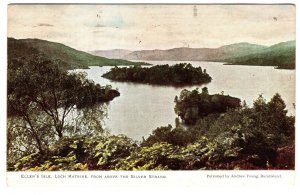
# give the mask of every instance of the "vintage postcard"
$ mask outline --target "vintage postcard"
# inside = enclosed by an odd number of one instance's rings
[[[282,184],[293,185],[295,173],[295,91],[296,9],[294,4],[103,4],[9,4],[7,20],[8,25],[7,44],[7,184],[11,186],[44,185],[79,185],[83,183],[93,185],[172,185],[177,184],[197,186],[215,183],[224,184]]]

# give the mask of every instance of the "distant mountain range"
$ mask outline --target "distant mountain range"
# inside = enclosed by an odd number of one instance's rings
[[[109,58],[120,59],[126,59],[123,57],[133,52],[129,50],[119,49],[114,49],[112,50],[98,50],[90,52],[92,54],[97,56],[101,56]]]
[[[176,48],[164,50],[146,50],[134,51],[118,49],[110,50],[101,50],[91,51],[90,53],[94,55],[107,57],[112,58],[132,60],[143,60],[188,61],[211,61],[224,62],[228,64],[250,65],[273,66],[277,66],[278,68],[295,69],[295,41],[289,41],[276,44],[269,47],[261,45],[247,43],[245,42],[228,45],[223,46],[218,48],[190,48],[186,47]]]
[[[8,58],[10,59],[23,57],[25,58],[34,55],[41,55],[51,60],[59,61],[61,65],[68,69],[81,68],[87,68],[90,66],[100,66],[104,65],[108,66],[121,65],[128,65],[145,64],[141,62],[131,62],[126,60],[116,59],[109,59],[105,57],[101,57],[97,56],[81,51],[72,48],[67,46],[60,43],[52,42],[44,40],[36,39],[20,39],[8,38]]]
[[[296,45],[295,41],[282,42],[269,47],[261,45],[251,44],[246,42],[227,45],[217,48],[190,48],[184,47],[165,50],[148,50],[134,51],[118,49],[110,50],[101,50],[93,51],[88,53],[74,49],[60,43],[37,39],[20,39],[8,38],[8,58],[10,59],[18,57],[27,57],[36,54],[42,55],[47,58],[53,60],[58,60],[66,69],[83,68],[87,68],[90,66],[100,66],[129,65],[146,64],[142,62],[132,62],[127,60],[149,60],[182,61],[212,61],[223,62],[227,64],[250,65],[273,66],[285,69],[295,69],[295,53]]]

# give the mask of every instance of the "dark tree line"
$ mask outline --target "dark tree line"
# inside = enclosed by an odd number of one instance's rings
[[[236,108],[240,106],[240,99],[233,97],[219,94],[209,95],[208,90],[205,86],[200,94],[198,88],[191,91],[185,89],[181,91],[180,96],[176,96],[174,101],[176,102],[175,109],[175,113],[182,119],[184,123],[190,125],[195,124],[198,119],[214,113],[222,113],[226,112],[230,108]]]
[[[184,63],[179,63],[181,64],[176,64],[172,66],[168,65],[158,65],[150,67],[133,66],[129,67],[125,67],[121,68],[117,67],[112,68],[111,70],[103,75],[102,76],[109,79],[117,81],[142,83],[162,85],[172,85],[174,86],[191,85],[209,83],[212,79],[204,68],[203,72],[201,67],[194,67],[190,64]]]

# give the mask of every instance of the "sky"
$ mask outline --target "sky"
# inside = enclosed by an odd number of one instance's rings
[[[295,7],[292,5],[144,5],[52,5],[21,5],[8,5],[8,37],[13,37],[18,39],[29,38],[37,38],[62,43],[68,46],[84,51],[115,49],[144,50],[149,49],[165,49],[183,47],[200,48],[198,47],[214,48],[233,43],[246,42],[268,46],[274,44],[285,41],[295,40]]]

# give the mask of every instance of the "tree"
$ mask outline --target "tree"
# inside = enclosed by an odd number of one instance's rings
[[[222,113],[226,112],[228,108],[236,108],[240,106],[240,99],[234,97],[221,95],[219,94],[209,95],[207,87],[203,87],[201,93],[199,93],[199,89],[197,88],[191,91],[185,89],[181,91],[179,98],[176,95],[175,100],[175,113],[182,119],[185,124],[191,125],[195,124],[197,120],[206,116],[210,114],[218,113]]]
[[[18,128],[20,134],[24,133],[33,139],[36,146],[40,153],[45,153],[49,145],[59,138],[61,138],[73,128],[66,125],[67,116],[73,111],[78,109],[79,105],[82,109],[85,106],[94,104],[98,102],[103,102],[111,100],[116,94],[111,94],[111,87],[103,88],[98,84],[96,85],[92,82],[86,79],[83,74],[68,73],[67,71],[60,68],[58,62],[49,60],[39,56],[34,56],[26,60],[25,58],[9,60],[8,71],[8,117],[18,117],[20,121],[12,126],[12,130]],[[81,115],[84,117],[91,115],[91,112],[89,115],[85,114]],[[104,114],[99,109],[99,115]],[[102,117],[97,118],[102,119]]]
[[[9,113],[15,113],[23,118],[28,124],[32,132],[37,132],[36,127],[34,125],[35,118],[33,118],[33,113],[42,112],[51,118],[52,128],[53,126],[58,137],[62,137],[64,129],[63,129],[66,117],[74,107],[78,101],[80,90],[82,83],[80,75],[72,74],[68,74],[64,70],[59,69],[58,65],[49,60],[37,57],[36,59],[26,62],[16,70],[10,68],[9,80],[8,97]],[[12,73],[16,71],[16,75]]]
[[[208,94],[208,89],[209,88],[205,87],[203,88],[202,89],[202,94],[204,95],[208,95],[209,93]]]

